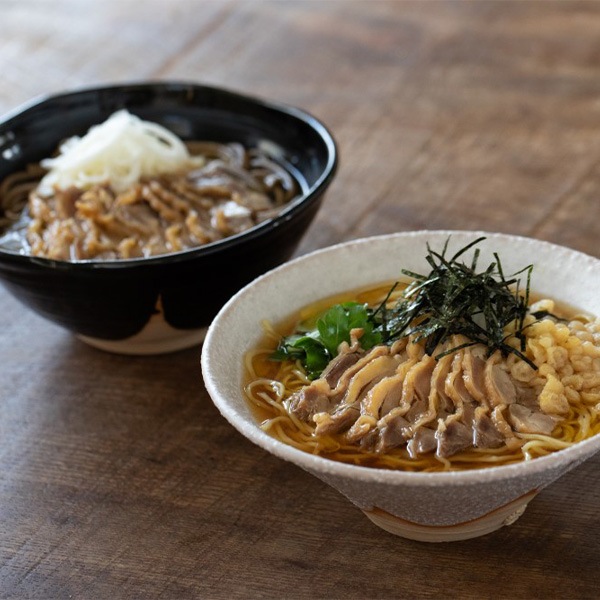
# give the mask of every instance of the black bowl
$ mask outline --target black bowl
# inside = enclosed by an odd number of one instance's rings
[[[51,154],[62,140],[73,135],[82,135],[93,125],[103,122],[115,111],[124,108],[144,119],[160,123],[183,139],[203,139],[223,142],[236,141],[248,146],[263,145],[277,149],[278,157],[288,165],[304,186],[303,194],[292,202],[275,218],[242,233],[201,247],[156,257],[107,261],[57,261],[0,250],[0,280],[13,295],[44,317],[78,334],[89,343],[105,349],[129,353],[150,353],[179,349],[199,342],[206,328],[225,301],[246,283],[289,258],[316,214],[326,189],[331,182],[337,166],[336,144],[324,125],[306,112],[217,88],[183,82],[151,82],[93,88],[46,97],[9,114],[0,121],[0,179]]]

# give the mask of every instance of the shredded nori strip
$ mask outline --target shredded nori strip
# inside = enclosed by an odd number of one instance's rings
[[[494,254],[495,260],[486,269],[477,272],[479,249],[475,249],[470,266],[458,260],[467,251],[485,239],[481,237],[468,244],[450,258],[446,258],[449,238],[440,253],[433,251],[428,243],[426,260],[433,267],[427,276],[402,269],[403,274],[415,280],[405,289],[402,297],[393,308],[386,308],[386,300],[374,310],[371,317],[375,322],[374,331],[380,331],[384,343],[391,343],[395,340],[408,335],[415,335],[415,341],[425,341],[425,351],[432,356],[437,347],[454,335],[464,335],[469,342],[435,355],[436,360],[469,345],[482,344],[487,347],[489,356],[498,349],[505,357],[511,352],[535,369],[535,364],[525,356],[524,322],[528,309],[530,282],[533,265],[526,266],[506,279],[498,254]],[[521,295],[518,274],[527,273],[525,292]],[[519,339],[519,349],[508,343],[511,336]],[[507,335],[504,330],[514,322],[514,331]]]

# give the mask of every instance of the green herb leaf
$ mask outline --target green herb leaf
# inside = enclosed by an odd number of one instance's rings
[[[289,360],[293,361],[300,360],[309,378],[313,379],[319,376],[322,371],[332,359],[332,356],[324,345],[316,338],[311,331],[307,334],[294,334],[282,339],[277,349],[271,356],[272,360],[284,361]]]
[[[306,355],[301,359],[309,377],[312,378],[316,377],[320,374],[330,361],[333,355],[330,354],[320,341],[309,336],[304,336],[295,342],[295,349],[302,349]]]
[[[317,329],[319,333],[319,338],[332,356],[337,355],[337,349],[342,342],[350,342],[350,330],[359,328],[363,329],[363,334],[360,339],[361,347],[365,350],[382,341],[381,334],[373,332],[373,323],[369,320],[370,312],[365,305],[352,302],[332,306],[317,322]]]
[[[350,343],[350,330],[359,328],[363,329],[363,334],[360,339],[361,347],[366,350],[382,342],[382,334],[374,331],[374,325],[370,318],[371,312],[366,305],[353,302],[349,302],[332,306],[317,320],[316,329],[300,334],[294,334],[282,339],[276,352],[270,357],[274,360],[300,360],[309,378],[318,377],[333,357],[337,355],[339,345],[344,342]]]

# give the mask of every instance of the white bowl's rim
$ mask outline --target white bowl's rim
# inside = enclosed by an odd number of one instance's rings
[[[549,242],[519,235],[481,231],[453,230],[416,230],[359,238],[322,248],[293,259],[260,276],[236,293],[222,308],[209,327],[202,349],[201,366],[206,388],[216,407],[231,425],[252,442],[278,457],[293,463],[312,473],[342,477],[363,482],[375,482],[401,486],[420,486],[475,485],[485,482],[499,481],[536,474],[545,471],[557,471],[582,461],[600,450],[600,434],[549,455],[531,460],[500,466],[491,466],[476,470],[427,473],[391,470],[353,465],[310,454],[283,443],[260,429],[258,422],[249,420],[237,410],[232,402],[221,393],[219,382],[214,376],[212,367],[216,358],[212,351],[214,341],[219,334],[219,329],[249,291],[268,284],[282,272],[322,255],[336,252],[341,248],[354,247],[401,237],[452,236],[482,237],[517,241],[521,243],[531,243],[552,252],[567,253],[587,263],[590,268],[600,269],[600,259],[576,250]]]

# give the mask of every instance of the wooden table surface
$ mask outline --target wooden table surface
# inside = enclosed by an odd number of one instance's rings
[[[157,357],[123,357],[91,349],[63,330],[28,311],[0,287],[0,598],[78,599],[161,598],[599,598],[600,551],[600,455],[541,492],[516,524],[476,540],[438,545],[405,541],[376,528],[340,494],[296,467],[271,456],[246,441],[219,416],[202,385],[199,348]],[[399,230],[454,228],[509,232],[550,240],[600,257],[600,3],[555,2],[250,1],[110,0],[104,2],[0,0],[0,112],[4,113],[39,94],[99,83],[148,79],[184,79],[214,84],[300,106],[327,122],[338,140],[341,160],[338,175],[298,254],[348,239]]]

